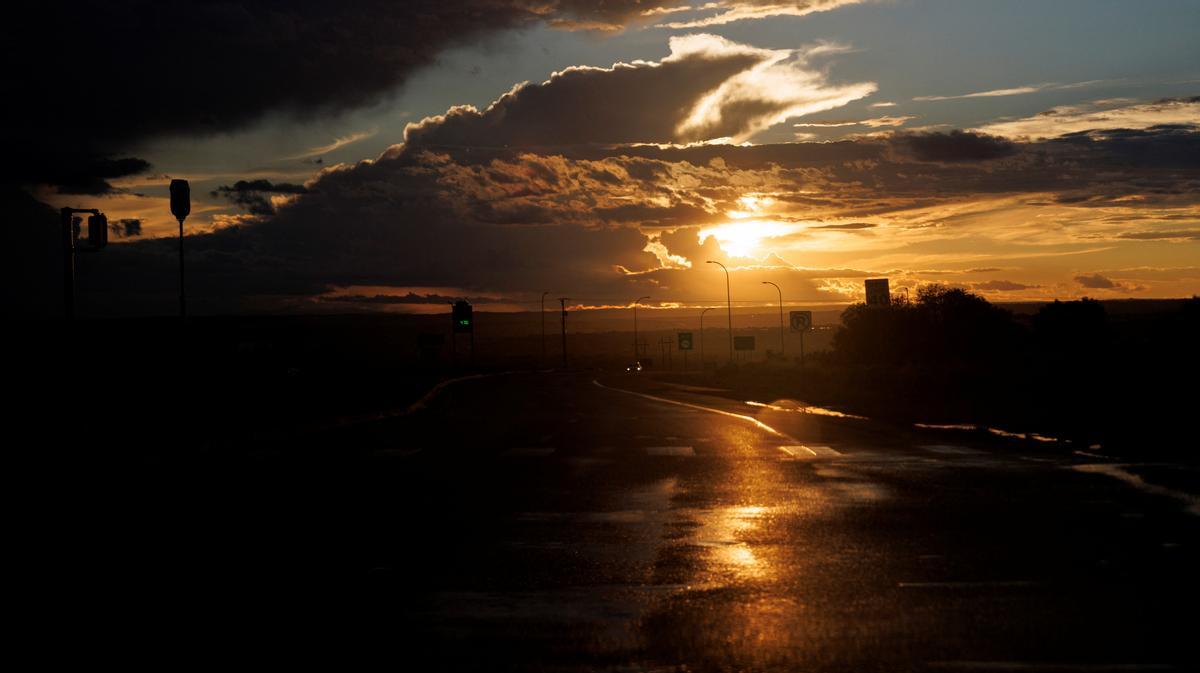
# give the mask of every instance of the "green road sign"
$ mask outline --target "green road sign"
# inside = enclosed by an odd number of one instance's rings
[[[734,349],[738,351],[752,351],[756,350],[755,341],[755,336],[734,336]]]
[[[693,350],[693,336],[691,332],[685,333],[682,332],[677,334],[678,344],[678,350],[683,351],[688,351]]]

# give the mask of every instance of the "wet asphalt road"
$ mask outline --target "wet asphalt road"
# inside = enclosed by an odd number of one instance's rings
[[[131,496],[125,522],[103,544],[136,552],[139,570],[120,589],[97,590],[96,600],[130,600],[146,619],[130,623],[171,642],[262,643],[268,630],[304,639],[344,630],[387,655],[400,670],[669,671],[1198,671],[1196,602],[1200,585],[1200,510],[1195,469],[1179,465],[1134,465],[1046,446],[944,431],[918,431],[742,403],[645,379],[582,374],[512,374],[449,385],[415,414],[311,438],[303,458],[266,453],[236,465],[172,467],[188,475],[186,482],[163,479]],[[148,497],[169,505],[148,512],[137,505]],[[154,626],[160,615],[180,627]]]

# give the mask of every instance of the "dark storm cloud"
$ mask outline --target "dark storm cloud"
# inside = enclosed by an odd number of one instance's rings
[[[1013,143],[1001,138],[963,131],[957,130],[947,133],[911,133],[898,136],[901,140],[912,152],[915,158],[921,161],[950,162],[960,162],[981,161],[1000,158],[1012,155],[1016,149]]]
[[[1083,148],[1100,147],[1110,162],[1132,165],[1150,165],[1160,168],[1200,169],[1200,125],[1175,124],[1154,126],[1144,129],[1117,129],[1084,131],[1063,135],[1048,144]]]
[[[221,185],[211,192],[212,197],[223,197],[254,215],[269,215],[275,213],[275,207],[271,200],[271,195],[295,195],[304,194],[309,191],[304,186],[290,183],[274,183],[264,178],[254,180],[240,180],[231,185]]]
[[[106,2],[48,1],[18,4],[0,30],[6,62],[6,100],[21,113],[21,123],[7,125],[4,138],[7,155],[0,182],[53,184],[73,193],[97,194],[110,190],[106,180],[146,170],[146,163],[124,157],[132,142],[169,134],[197,135],[240,128],[274,111],[303,117],[334,113],[378,101],[444,48],[484,34],[541,21],[617,27],[645,9],[634,0],[599,3],[545,0],[411,0],[275,1],[267,0],[202,1],[113,0]]]
[[[18,139],[13,142],[18,154],[13,161],[4,163],[0,171],[0,183],[27,183],[55,185],[60,193],[91,196],[109,194],[115,191],[109,180],[143,173],[151,167],[145,160],[130,157],[114,158],[104,155],[76,154],[69,149],[48,147],[45,152],[22,154],[22,144],[28,142],[24,139]]]

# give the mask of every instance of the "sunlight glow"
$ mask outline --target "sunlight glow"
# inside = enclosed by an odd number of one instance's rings
[[[793,224],[769,220],[740,220],[733,222],[703,229],[698,234],[701,243],[711,236],[715,238],[724,252],[732,257],[749,257],[760,256],[766,252],[761,247],[764,240],[784,236],[793,232],[797,227]]]

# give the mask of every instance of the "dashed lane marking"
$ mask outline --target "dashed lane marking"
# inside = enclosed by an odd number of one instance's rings
[[[645,447],[646,454],[650,456],[684,456],[688,457],[696,455],[692,446],[657,446],[653,447]]]

